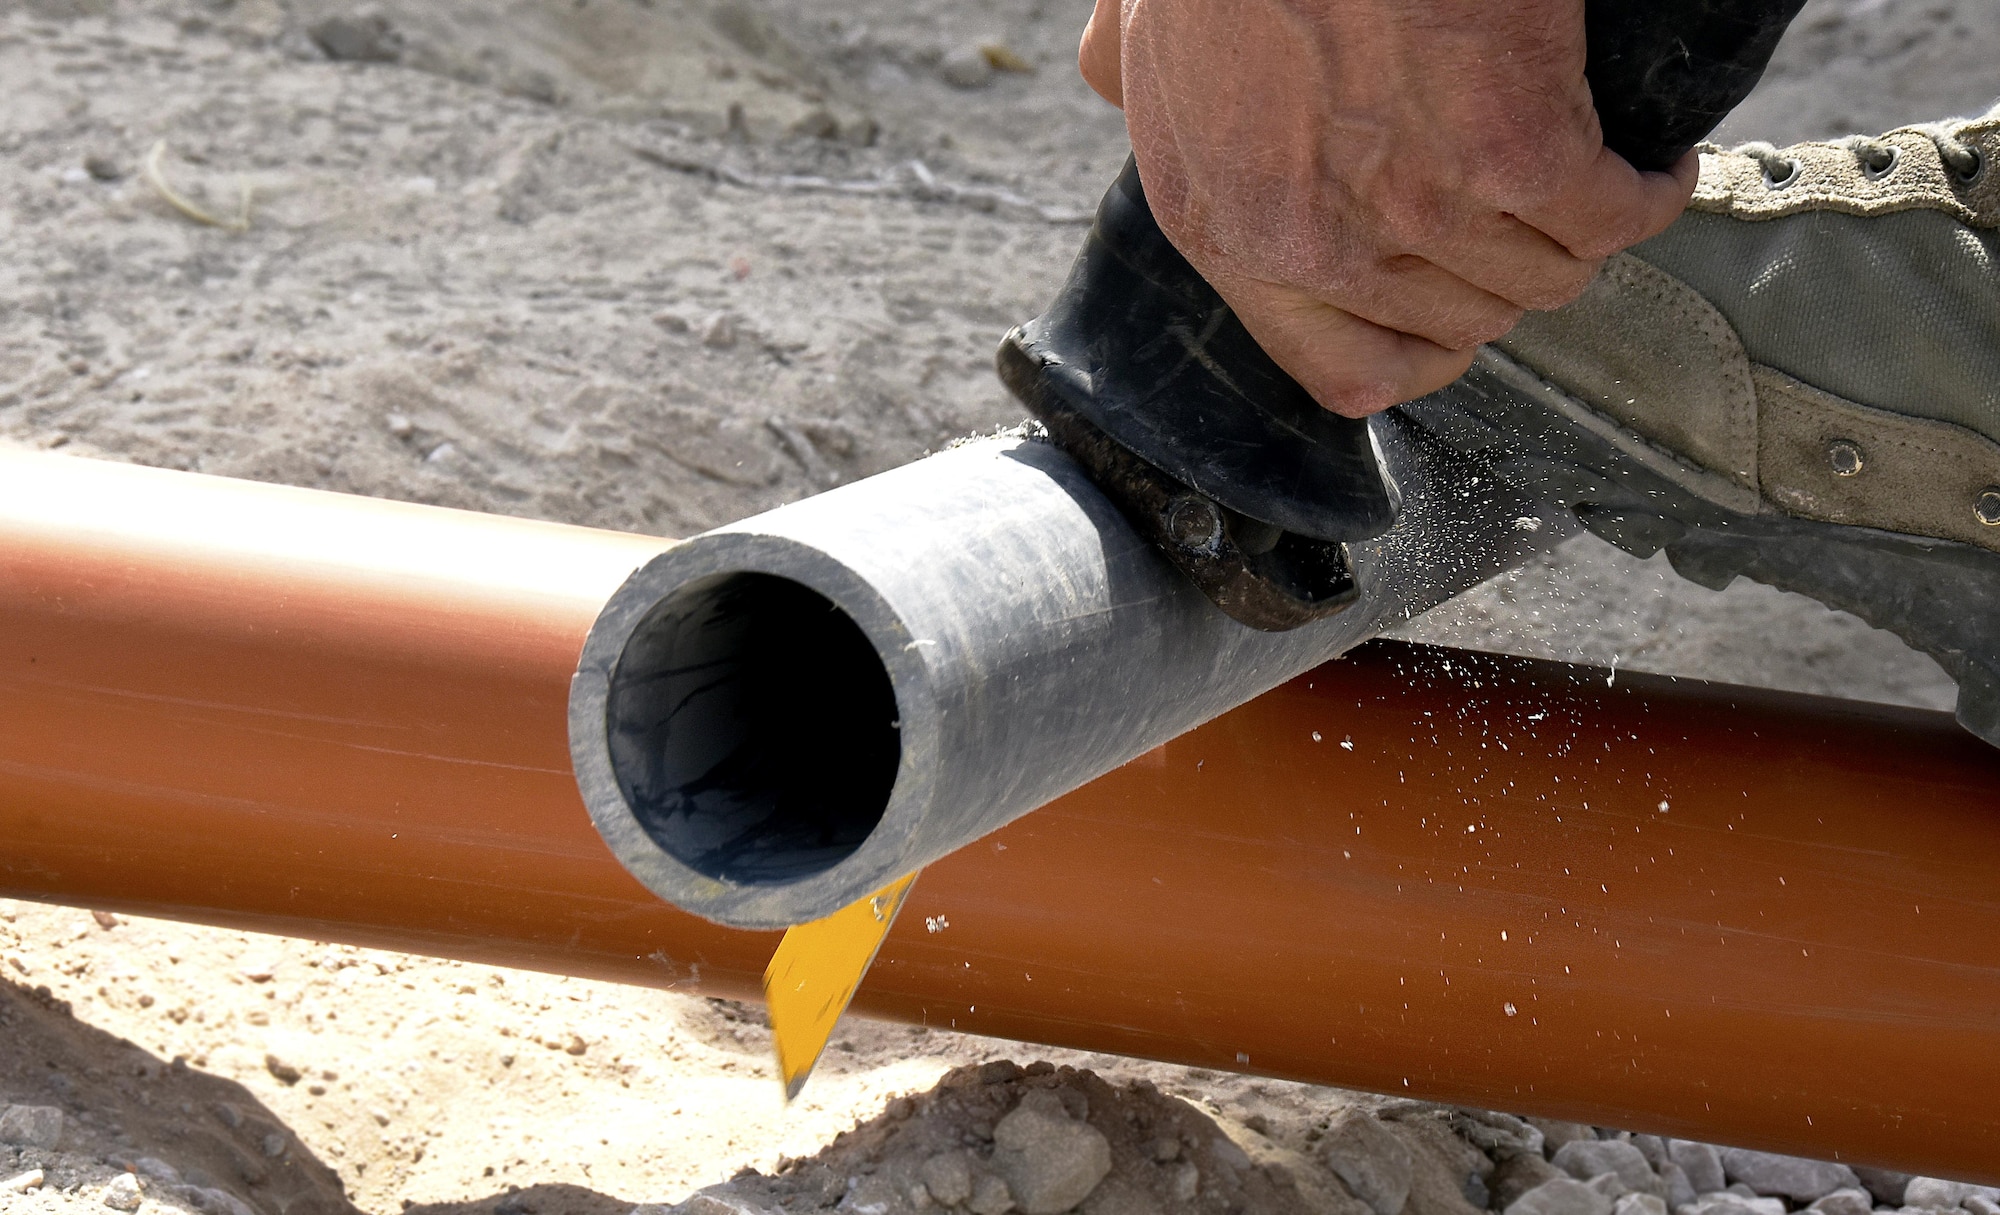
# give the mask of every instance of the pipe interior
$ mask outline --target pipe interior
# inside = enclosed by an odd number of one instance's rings
[[[612,767],[639,824],[664,851],[703,875],[744,885],[797,881],[826,870],[852,854],[881,820],[895,780],[902,748],[894,690],[884,665],[860,627],[828,599],[800,583],[764,573],[716,575],[682,587],[654,608],[630,637],[611,680],[607,710]]]

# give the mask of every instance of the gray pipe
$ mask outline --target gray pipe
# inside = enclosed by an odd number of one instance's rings
[[[594,822],[620,861],[649,888],[681,908],[729,926],[777,928],[824,916],[1275,686],[1561,537],[1559,523],[1529,531],[1513,522],[1529,508],[1499,499],[1500,483],[1435,456],[1423,432],[1406,419],[1378,423],[1377,442],[1409,505],[1397,528],[1354,552],[1363,602],[1341,615],[1289,633],[1259,633],[1221,614],[1136,535],[1065,454],[1024,437],[981,440],[691,539],[648,562],[610,599],[588,637],[571,690],[570,728],[577,781]]]

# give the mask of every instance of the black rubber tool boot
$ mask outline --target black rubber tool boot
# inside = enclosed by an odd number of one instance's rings
[[[1067,284],[1047,313],[1009,333],[997,355],[1001,378],[1145,535],[1224,611],[1255,628],[1282,631],[1344,609],[1357,597],[1344,544],[1387,531],[1397,515],[1397,491],[1380,470],[1368,424],[1326,412],[1261,350],[1219,296],[1162,234],[1148,207],[1135,163],[1131,159],[1104,199]],[[1587,4],[1588,74],[1608,145],[1643,170],[1665,168],[1678,160],[1750,91],[1803,0],[1592,0]]]

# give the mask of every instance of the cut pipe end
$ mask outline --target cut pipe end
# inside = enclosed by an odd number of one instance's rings
[[[587,640],[571,692],[569,733],[579,787],[595,825],[621,863],[654,892],[688,911],[736,927],[784,927],[828,913],[903,873],[899,842],[908,832],[884,827],[900,783],[911,787],[906,741],[914,733],[898,703],[898,686],[924,681],[913,663],[893,677],[888,663],[902,648],[890,609],[841,566],[814,550],[777,536],[721,533],[672,548],[635,572],[606,605]]]

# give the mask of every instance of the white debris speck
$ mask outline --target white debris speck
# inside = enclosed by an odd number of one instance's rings
[[[42,1169],[34,1168],[0,1182],[0,1193],[26,1193],[40,1188],[45,1183],[45,1175]]]
[[[1539,517],[1529,516],[1522,516],[1513,520],[1513,527],[1517,530],[1527,532],[1538,532],[1544,523]]]
[[[1351,737],[1343,738],[1339,745],[1343,749],[1352,752],[1355,748]]]
[[[1667,800],[1663,800],[1658,803],[1658,810],[1663,813],[1669,812],[1671,803]]]
[[[1323,741],[1323,735],[1318,731],[1311,731],[1311,737],[1315,743]]]
[[[1519,1014],[1516,1005],[1510,1001],[1503,1004],[1503,1010],[1505,1015],[1510,1018]]]
[[[130,1173],[121,1173],[103,1190],[102,1201],[104,1205],[113,1209],[126,1212],[136,1211],[143,1202],[143,1192],[138,1178]]]
[[[937,916],[926,917],[925,922],[927,933],[935,934],[949,927],[948,917],[941,914]]]

